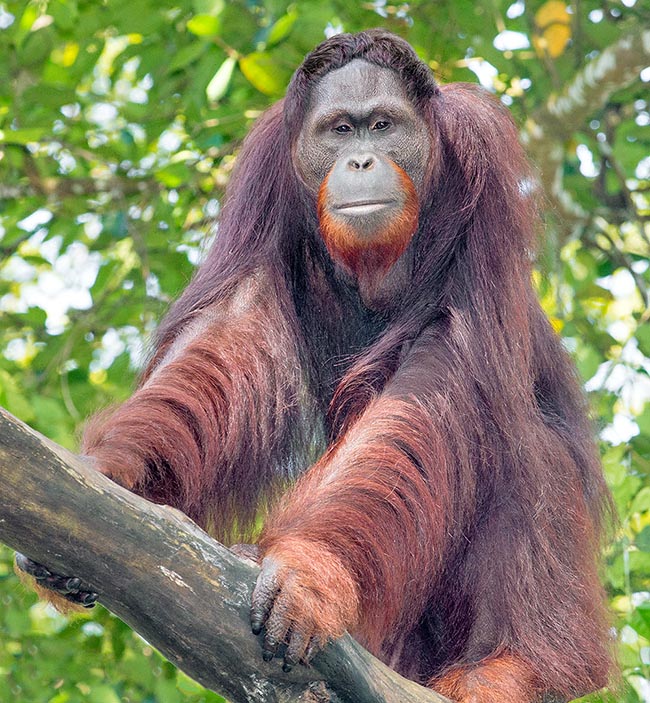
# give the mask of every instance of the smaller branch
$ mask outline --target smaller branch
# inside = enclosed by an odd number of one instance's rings
[[[560,96],[552,95],[544,106],[529,119],[521,137],[534,162],[538,165],[545,192],[562,215],[565,238],[578,229],[586,226],[591,219],[592,214],[583,208],[564,187],[563,166],[565,155],[565,144],[575,132],[583,128],[590,115],[604,107],[613,93],[638,80],[640,71],[650,63],[650,30],[641,28],[618,40],[589,62],[565,87]]]
[[[14,185],[0,185],[0,200],[13,200],[36,196],[41,196],[58,200],[73,196],[91,196],[101,194],[108,194],[113,198],[145,193],[158,193],[163,187],[152,178],[146,179],[126,179],[113,178],[104,180],[88,178],[71,178],[43,177],[36,186],[31,178],[29,183]]]
[[[621,195],[624,201],[625,207],[632,219],[636,218],[639,214],[633,200],[632,194],[627,184],[627,177],[624,170],[616,158],[611,145],[607,142],[596,141],[598,151],[605,162],[603,166],[609,165],[616,176],[621,189]]]
[[[33,232],[26,232],[17,239],[13,241],[10,245],[0,246],[0,255],[7,258],[12,255],[16,254],[21,244],[28,240],[33,234]]]
[[[650,59],[650,29],[643,29],[623,37],[602,51],[602,53],[587,64],[564,89],[562,95],[550,98],[546,107],[547,115],[554,120],[558,129],[564,134],[570,133],[583,124],[593,112],[605,104],[613,93],[638,79],[641,71],[647,66]]]
[[[641,296],[646,312],[650,309],[650,293],[643,277],[634,270],[632,261],[624,251],[620,249],[604,225],[598,222],[598,218],[591,223],[597,228],[599,233],[609,242],[611,248],[607,249],[599,244],[592,236],[590,239],[591,243],[597,248],[610,257],[621,266],[629,271]]]

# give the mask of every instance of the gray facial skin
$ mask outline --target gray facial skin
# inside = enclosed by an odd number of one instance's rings
[[[357,240],[366,241],[370,247],[389,231],[390,224],[402,214],[407,195],[400,168],[410,179],[420,202],[424,200],[424,190],[432,175],[432,144],[435,140],[422,116],[417,112],[395,72],[358,59],[327,74],[315,84],[302,128],[294,147],[293,160],[298,175],[309,192],[317,199],[326,177],[320,204],[338,221],[346,224],[355,234]],[[337,266],[338,275],[358,289],[364,303],[371,309],[388,310],[399,300],[400,291],[409,285],[413,263],[413,255],[410,247],[388,268],[364,269],[364,273],[352,273],[343,266]]]
[[[301,179],[310,192],[316,196],[322,181],[340,158],[370,154],[386,157],[402,168],[414,183],[418,196],[422,195],[428,167],[431,161],[431,136],[426,124],[411,103],[396,73],[356,58],[343,67],[326,74],[314,87],[305,121],[294,150],[294,164]]]

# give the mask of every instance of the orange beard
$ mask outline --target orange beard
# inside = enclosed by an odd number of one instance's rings
[[[332,259],[341,265],[354,276],[362,287],[368,289],[375,289],[385,275],[405,251],[418,225],[419,202],[415,188],[410,178],[405,171],[395,164],[391,163],[398,175],[405,198],[402,208],[387,219],[381,230],[362,236],[347,221],[328,210],[328,174],[320,187],[318,199],[318,215],[320,227],[324,242]]]

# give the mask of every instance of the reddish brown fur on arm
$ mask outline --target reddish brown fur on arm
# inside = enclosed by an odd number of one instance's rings
[[[260,542],[263,552],[284,556],[284,541],[307,540],[322,546],[344,564],[357,585],[360,610],[355,634],[369,648],[376,651],[388,632],[410,630],[421,613],[442,560],[452,491],[448,454],[429,412],[414,397],[392,398],[389,392],[373,401],[340,441],[303,477],[266,524]],[[330,587],[328,599],[337,600],[342,581],[329,574],[327,558],[320,563]]]
[[[116,481],[154,501],[175,506],[203,525],[209,524],[222,539],[229,538],[228,529],[237,517],[237,537],[245,540],[262,488],[268,488],[283,452],[290,452],[296,416],[305,410],[306,398],[299,398],[302,384],[295,345],[278,308],[277,300],[261,276],[245,282],[228,302],[215,311],[207,311],[171,345],[136,393],[108,416],[101,415],[90,423],[84,436],[83,451],[96,459],[98,468]]]

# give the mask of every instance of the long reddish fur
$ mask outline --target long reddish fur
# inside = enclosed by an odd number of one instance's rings
[[[213,249],[160,327],[152,360],[134,397],[108,417],[92,423],[83,450],[97,459],[100,470],[149,498],[177,506],[223,539],[251,536],[258,513],[272,506],[259,542],[263,552],[306,574],[305,600],[295,606],[295,618],[315,618],[328,638],[348,627],[373,652],[405,675],[463,701],[526,703],[549,693],[566,699],[605,685],[610,665],[606,618],[597,573],[597,555],[608,498],[574,370],[539,307],[529,281],[537,222],[530,176],[511,120],[501,107],[476,87],[457,84],[439,88],[405,42],[383,32],[336,36],[316,49],[297,72],[285,98],[262,117],[243,146]],[[316,208],[296,178],[290,156],[314,80],[357,57],[397,71],[414,103],[429,122],[437,161],[410,247],[415,261],[409,286],[395,291],[393,308],[381,318],[368,312],[356,293],[336,278],[330,257],[319,235]],[[299,474],[299,480],[278,502],[277,498]]]

